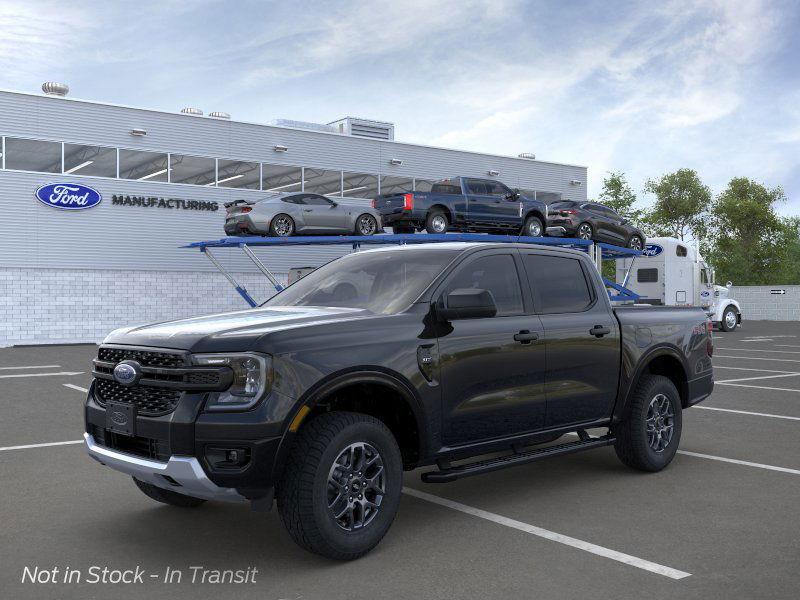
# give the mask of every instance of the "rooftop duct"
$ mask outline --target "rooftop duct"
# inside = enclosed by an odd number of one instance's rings
[[[46,82],[42,84],[42,89],[45,94],[55,96],[65,97],[69,92],[69,86],[66,84],[54,82]]]
[[[188,107],[181,109],[180,113],[197,116],[201,116],[204,114],[202,110],[197,108],[191,107]]]
[[[213,118],[222,119],[226,119],[230,120],[231,116],[228,112],[215,111],[208,114],[209,117]]]
[[[394,140],[394,123],[376,121],[347,116],[337,121],[329,123],[334,126],[337,132],[353,136],[392,141]]]

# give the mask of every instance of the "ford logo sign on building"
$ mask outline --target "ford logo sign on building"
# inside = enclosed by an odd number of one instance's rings
[[[40,186],[35,192],[35,197],[44,204],[56,208],[66,210],[80,210],[94,207],[102,201],[102,195],[97,191],[92,188],[80,184],[66,183],[57,183]]]
[[[642,252],[642,256],[653,257],[657,256],[663,252],[663,246],[656,244],[647,244]]]

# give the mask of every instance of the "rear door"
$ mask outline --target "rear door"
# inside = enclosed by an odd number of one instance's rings
[[[443,440],[445,445],[454,446],[539,429],[543,426],[545,417],[545,349],[542,325],[538,315],[532,314],[533,304],[520,279],[520,259],[516,250],[510,248],[480,252],[465,259],[442,284],[434,297],[436,302],[452,290],[464,288],[486,289],[493,295],[498,309],[497,316],[489,318],[453,320],[441,326],[438,339],[441,384],[443,389]]]
[[[547,405],[546,426],[551,427],[589,422],[610,417],[616,396],[621,353],[619,326],[605,298],[598,298],[590,266],[573,254],[529,250],[521,250],[525,273],[545,332],[547,368],[545,382]]]

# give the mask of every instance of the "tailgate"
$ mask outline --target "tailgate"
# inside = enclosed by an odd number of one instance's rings
[[[407,208],[413,208],[414,202],[421,199],[425,198],[428,194],[416,192],[404,192],[406,193],[387,194],[383,194],[375,198],[372,203],[373,207],[385,214],[389,214],[402,211]]]

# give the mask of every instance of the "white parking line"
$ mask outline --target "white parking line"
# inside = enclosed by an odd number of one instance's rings
[[[757,368],[748,368],[742,367],[728,366],[714,365],[713,368],[716,369],[728,369],[732,370],[753,371],[759,372],[778,373],[784,373],[786,374],[793,373],[795,372],[788,371],[776,370]]]
[[[587,542],[483,510],[407,487],[403,487],[403,493],[416,498],[423,500],[530,534],[582,550],[654,573],[674,579],[682,579],[690,576],[690,573],[675,569]]]
[[[766,390],[779,391],[796,392],[800,392],[800,389],[782,388],[752,385],[739,383],[735,383],[715,382],[717,384],[722,385],[726,385],[731,386]]]
[[[765,357],[739,356],[715,355],[714,358],[730,358],[734,359],[755,360],[765,361],[780,362],[791,362],[800,363],[800,360],[794,359],[783,359],[768,357],[770,358]]]
[[[79,392],[88,393],[88,389],[72,384],[63,384],[64,386],[65,387],[79,391]]]
[[[0,370],[13,370],[34,369],[57,368],[62,367],[59,365],[35,365],[31,366],[27,366],[5,367],[0,367]]]
[[[791,354],[800,354],[800,351],[769,350],[762,349],[740,348],[729,348],[715,347],[716,350],[737,351],[755,352],[768,353]]]
[[[0,447],[0,451],[7,451],[27,449],[46,447],[68,445],[72,445],[77,444],[84,443],[84,440],[76,440],[72,441],[55,442],[36,444],[14,446],[4,447]]]
[[[714,382],[720,384],[736,382],[756,380],[760,380],[772,378],[782,378],[796,376],[800,375],[800,373],[787,373],[783,374],[777,374],[735,379],[718,381]]]
[[[729,463],[746,466],[781,472],[798,475],[800,475],[800,470],[792,469],[788,468],[740,460],[693,452],[688,451],[678,450],[677,453],[679,454]]]
[[[692,407],[705,410],[719,411],[746,415],[791,420],[795,420],[800,421],[800,417],[770,414],[730,409],[697,405]]]
[[[72,376],[82,374],[85,372],[53,372],[51,373],[32,373],[20,374],[0,375],[0,378],[21,378],[32,377],[55,376]]]

